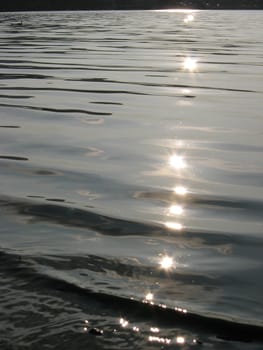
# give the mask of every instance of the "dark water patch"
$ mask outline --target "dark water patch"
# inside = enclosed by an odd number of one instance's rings
[[[152,238],[172,243],[185,242],[186,245],[196,244],[196,240],[199,240],[198,246],[217,247],[227,244],[247,244],[251,246],[257,246],[260,241],[256,236],[251,237],[242,235],[237,232],[218,232],[215,230],[200,230],[193,228],[183,228],[179,235],[174,233],[174,230],[167,227],[163,224],[134,221],[126,220],[108,216],[84,209],[80,209],[73,206],[65,206],[71,203],[65,201],[65,205],[59,204],[36,203],[24,200],[17,200],[5,197],[0,198],[0,206],[12,208],[20,215],[28,217],[31,219],[34,218],[34,223],[40,222],[53,223],[67,227],[71,227],[87,229],[105,236],[120,237],[139,237]]]
[[[225,52],[211,52],[212,55],[219,56],[238,56],[239,54],[235,52],[227,51],[223,51]]]
[[[29,158],[17,156],[12,156],[0,155],[0,159],[11,160],[24,161],[28,161],[29,159]]]
[[[154,74],[145,74],[146,77],[155,77],[168,78],[168,75]]]
[[[34,172],[36,173],[35,174],[39,175],[50,176],[58,175],[59,174],[53,171],[45,170],[38,170]]]
[[[47,204],[35,204],[9,203],[9,204],[14,206],[20,215],[27,215],[34,216],[39,219],[45,221],[55,222],[62,225],[91,229],[102,234],[117,236],[128,236],[132,235],[139,236],[146,235],[144,236],[159,235],[166,231],[157,225],[155,226],[148,224],[140,223],[113,218],[98,214],[85,210],[69,207]]]
[[[48,79],[52,78],[51,76],[36,74],[24,74],[26,73],[21,74],[17,74],[11,73],[9,74],[5,73],[7,74],[0,73],[0,79],[6,80],[7,79],[12,79],[16,80],[21,79]]]
[[[13,99],[29,99],[34,97],[35,96],[23,95],[0,95],[0,98]]]
[[[110,105],[123,105],[123,103],[118,102],[102,101],[92,101],[89,103],[94,104]]]
[[[46,201],[55,202],[65,202],[65,200],[64,199],[56,198],[46,198]]]
[[[18,105],[12,105],[0,103],[0,106],[5,107],[14,108],[18,108],[34,110],[41,111],[49,112],[62,113],[74,113],[81,114],[94,115],[109,116],[113,114],[109,112],[101,112],[91,111],[79,109],[61,109],[57,108],[41,107],[34,106]]]
[[[224,44],[223,47],[228,48],[240,48],[244,47],[244,45],[230,44]]]
[[[188,98],[192,98],[190,99],[195,98],[197,97],[194,95],[183,95],[183,97]]]
[[[68,53],[68,51],[62,50],[43,50],[42,52],[46,54],[53,54],[57,55],[60,54],[67,55]]]
[[[19,128],[21,128],[21,126],[15,125],[0,125],[0,128],[9,128],[13,129],[14,127],[14,129]]]
[[[196,332],[202,336],[209,337],[216,337],[227,341],[250,342],[263,342],[263,327],[253,324],[246,324],[215,317],[216,316],[208,316],[199,314],[179,308],[172,308],[166,307],[162,304],[155,304],[136,299],[130,299],[112,294],[99,292],[90,286],[90,288],[85,288],[63,279],[52,276],[47,273],[40,273],[35,265],[33,256],[26,257],[0,251],[0,272],[16,280],[16,289],[38,291],[42,293],[47,293],[51,296],[61,297],[65,300],[70,300],[74,305],[85,309],[92,308],[96,308],[98,312],[103,311],[104,315],[108,313],[117,318],[124,313],[131,319],[138,322],[146,322],[150,320],[154,325],[165,327],[183,327],[187,331]]]

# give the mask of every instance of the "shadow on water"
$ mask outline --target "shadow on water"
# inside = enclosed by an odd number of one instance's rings
[[[46,198],[42,196],[28,196],[29,200],[14,199],[14,198],[3,196],[0,199],[0,207],[4,210],[14,210],[18,215],[22,215],[29,218],[29,223],[44,222],[48,222],[70,227],[89,229],[100,234],[116,237],[126,237],[131,236],[156,238],[168,242],[178,242],[182,241],[189,242],[199,239],[201,246],[209,246],[211,247],[220,245],[229,244],[250,242],[250,244],[258,244],[259,238],[241,235],[237,232],[218,232],[215,230],[201,230],[185,227],[181,229],[179,235],[175,235],[173,229],[163,223],[153,222],[132,221],[104,215],[85,209],[76,208],[68,201],[62,198]],[[209,207],[214,206],[218,208],[222,207],[223,210],[240,209],[241,211],[246,210],[251,210],[254,215],[261,216],[263,205],[261,202],[250,202],[252,203],[243,202],[227,201],[222,199],[210,199],[203,197],[192,197],[192,203],[197,203],[202,206]],[[38,203],[31,200],[35,198],[44,199],[49,202],[56,202],[61,204]],[[167,193],[165,196],[166,200],[171,195]],[[92,205],[87,207],[92,208]]]

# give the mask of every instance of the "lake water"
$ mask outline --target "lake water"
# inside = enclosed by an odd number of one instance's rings
[[[262,256],[263,234],[263,104],[263,11],[153,11],[135,12],[0,13],[0,303],[1,349],[200,349],[263,349]]]

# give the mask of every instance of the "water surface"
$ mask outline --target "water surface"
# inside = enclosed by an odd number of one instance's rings
[[[139,12],[116,12],[0,13],[0,233],[1,347],[7,349],[87,349],[190,349],[200,347],[206,349],[262,349],[263,335],[262,311],[263,176],[262,143],[263,51],[262,29],[263,15],[261,11],[149,11]]]

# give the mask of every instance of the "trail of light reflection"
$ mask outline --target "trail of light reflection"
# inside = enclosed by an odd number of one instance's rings
[[[153,293],[150,293],[150,292],[146,294],[145,299],[145,300],[150,301],[151,301],[155,298],[154,297]]]
[[[187,194],[187,189],[185,187],[181,186],[178,186],[174,188],[174,192],[179,195],[182,195],[183,196]]]
[[[139,332],[140,330],[138,327],[134,326],[133,329],[134,332]]]
[[[119,321],[122,327],[124,327],[124,328],[128,326],[129,322],[126,320],[122,318],[120,318],[120,321]]]
[[[152,333],[159,333],[160,329],[159,331],[159,328],[155,327],[151,327],[150,330]]]
[[[180,308],[176,307],[175,306],[175,310],[179,312],[186,313],[187,313],[187,310],[179,307]]]
[[[161,269],[162,268],[166,270],[168,270],[172,268],[173,266],[174,268],[174,263],[173,258],[168,256],[163,256],[160,262]]]
[[[183,227],[182,224],[175,222],[165,222],[165,227],[169,228],[170,229],[178,231],[182,230]]]
[[[186,23],[191,22],[194,20],[194,16],[191,14],[188,15],[188,16],[184,18],[184,22]]]
[[[183,89],[182,90],[182,94],[187,95],[191,94],[191,90],[186,88],[185,88]]]
[[[169,344],[171,343],[171,339],[158,337],[156,336],[149,336],[149,338],[148,338],[150,342],[156,342],[165,344]]]
[[[182,156],[174,155],[169,158],[169,163],[173,168],[178,169],[182,169],[186,167],[186,163],[183,157]]]
[[[190,71],[192,71],[196,70],[197,66],[197,60],[193,58],[189,57],[187,57],[184,61],[183,66],[184,64],[184,68]]]
[[[184,344],[185,342],[185,338],[181,336],[177,336],[179,337],[176,337],[176,343],[180,344]]]
[[[88,330],[87,326],[89,322],[88,320],[84,320],[84,322],[86,326],[83,327],[83,331],[85,332],[89,331]]]
[[[183,209],[182,206],[178,205],[172,205],[169,209],[169,214],[174,215],[181,215],[183,213]]]

